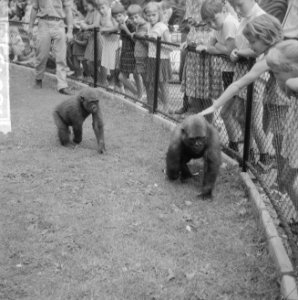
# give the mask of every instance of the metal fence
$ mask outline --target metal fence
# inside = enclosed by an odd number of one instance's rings
[[[111,91],[122,94],[146,108],[152,113],[159,113],[179,123],[187,115],[199,112],[211,105],[213,100],[219,97],[230,84],[244,75],[254,65],[254,60],[241,60],[234,64],[227,57],[220,55],[212,55],[196,51],[193,45],[181,50],[179,43],[165,43],[159,38],[137,37],[131,38],[124,34],[100,34],[98,28],[88,32],[74,31],[74,42],[68,45],[67,60],[70,71],[74,72],[73,78],[87,83],[95,87],[101,86]],[[294,248],[298,231],[297,223],[298,188],[298,95],[287,96],[279,89],[273,74],[265,73],[259,79],[242,91],[231,101],[213,115],[206,118],[218,129],[224,151],[239,161],[244,171],[250,170],[258,180],[277,212]],[[25,64],[27,56],[31,59],[35,46],[28,39],[26,32],[26,23],[12,22],[10,33],[11,40],[10,47],[12,61]],[[172,32],[172,42],[179,40],[178,32]],[[78,46],[77,41],[85,41],[83,46]]]

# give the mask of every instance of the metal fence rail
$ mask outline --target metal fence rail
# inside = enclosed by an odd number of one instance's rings
[[[97,28],[88,34],[88,43],[93,42],[93,52],[88,62],[84,57],[76,58],[73,51],[74,43],[68,45],[67,59],[69,68],[74,72],[73,78],[83,81],[95,87],[100,86],[114,92],[122,94],[145,107],[152,113],[159,113],[179,123],[187,115],[199,112],[211,105],[232,82],[242,77],[255,62],[251,60],[241,60],[234,64],[227,57],[220,55],[212,55],[196,51],[194,47],[180,48],[180,44],[163,42],[160,38],[156,39],[145,37],[135,37],[131,39],[126,36],[117,34],[102,36]],[[297,235],[298,177],[298,95],[285,95],[278,86],[273,74],[265,73],[259,79],[242,91],[231,101],[213,115],[206,117],[218,129],[224,151],[238,160],[245,172],[249,168],[259,180],[269,198],[281,217],[284,227],[291,228],[286,232],[294,239],[291,232]],[[27,24],[19,22],[10,22],[10,40],[11,60],[21,63],[26,62],[26,55],[32,60],[35,44],[29,41],[26,31]],[[20,35],[22,43],[18,44],[23,49],[17,49],[16,36]],[[80,31],[74,31],[75,39],[79,38]],[[132,46],[142,50],[136,52],[130,48]],[[14,53],[19,53],[16,61]]]

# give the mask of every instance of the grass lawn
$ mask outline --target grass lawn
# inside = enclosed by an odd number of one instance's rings
[[[171,134],[153,122],[151,116],[140,113],[113,97],[102,97],[101,104],[104,117],[107,154],[99,155],[96,151],[96,143],[89,118],[85,123],[82,144],[76,148],[59,146],[52,116],[53,108],[66,98],[50,87],[46,79],[42,90],[35,90],[31,87],[34,80],[31,72],[20,72],[13,68],[10,77],[12,133],[6,136],[0,135],[1,170],[0,251],[0,299],[28,299],[32,300],[55,299],[156,299],[160,300],[173,299],[193,300],[232,299],[279,299],[279,288],[278,277],[268,254],[264,237],[256,224],[236,170],[228,167],[222,169],[217,184],[213,202],[205,202],[196,197],[200,189],[198,176],[185,183],[168,181],[162,171],[165,165],[165,155]],[[190,167],[194,172],[201,171],[201,163],[193,162]]]

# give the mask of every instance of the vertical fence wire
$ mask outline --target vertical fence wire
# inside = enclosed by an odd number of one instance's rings
[[[249,159],[250,142],[251,132],[251,122],[252,112],[253,98],[253,94],[254,84],[252,83],[248,85],[247,90],[246,108],[245,125],[244,139],[243,156],[242,172],[247,172],[247,162]],[[253,65],[255,61],[254,60],[250,60],[249,65],[249,71]]]
[[[96,89],[97,86],[98,76],[97,77],[98,71],[98,38],[97,33],[99,32],[99,28],[95,28],[93,29],[94,39],[94,68],[93,72],[94,76],[93,81],[93,85]]]
[[[154,97],[153,102],[152,113],[155,113],[157,108],[158,98],[159,80],[160,64],[161,46],[161,37],[158,37],[156,41],[156,58],[155,69],[154,88]]]

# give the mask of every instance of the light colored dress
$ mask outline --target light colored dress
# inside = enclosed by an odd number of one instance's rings
[[[102,52],[101,63],[102,67],[104,67],[109,70],[114,70],[116,66],[116,52],[119,47],[119,35],[114,33],[103,33],[102,36]],[[112,18],[111,9],[109,9],[107,16],[101,16],[100,22],[100,26],[103,27],[113,27],[116,25],[116,21]]]
[[[218,58],[214,56],[199,53],[192,50],[188,50],[186,56],[181,85],[181,91],[185,93],[186,96],[202,100],[209,100],[212,98],[216,98],[221,94],[223,89],[222,86],[221,70],[219,68]],[[187,45],[191,45],[194,42],[196,46],[202,44],[207,45],[212,34],[212,30],[205,27],[194,27],[192,26],[187,36]],[[185,19],[192,18],[197,22],[201,22],[201,17],[200,12],[203,1],[201,0],[186,0],[186,10]]]

